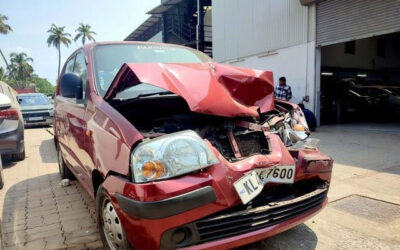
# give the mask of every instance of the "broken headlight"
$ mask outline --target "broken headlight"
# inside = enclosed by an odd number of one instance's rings
[[[140,143],[132,153],[131,158],[131,163],[133,170],[134,178],[135,182],[141,183],[156,180],[166,179],[196,171],[217,163],[218,161],[216,157],[209,147],[205,143],[201,137],[196,132],[189,130],[179,132],[170,134]]]
[[[309,131],[308,125],[306,120],[304,114],[299,106],[295,107],[297,108],[292,109],[291,114],[291,127],[292,127],[294,131],[308,133]]]

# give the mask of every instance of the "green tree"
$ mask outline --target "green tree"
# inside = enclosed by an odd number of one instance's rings
[[[17,85],[22,88],[27,86],[27,80],[31,75],[33,72],[33,68],[29,63],[29,62],[33,62],[33,58],[26,56],[28,55],[24,52],[19,52],[21,53],[11,53],[10,56],[10,73],[12,77],[10,77],[14,79],[17,81]]]
[[[5,72],[4,68],[0,67],[0,81],[3,81],[5,77]]]
[[[37,92],[42,93],[46,95],[53,95],[55,92],[56,87],[51,84],[47,79],[43,78],[40,77],[34,74],[33,74],[30,80],[30,83],[31,81],[32,85],[35,85],[36,89]]]
[[[4,22],[8,20],[7,16],[0,14],[0,34],[5,34],[3,35],[10,33],[8,32],[12,32],[12,27]],[[9,70],[9,65],[1,49],[0,48],[0,53],[5,63],[8,70]]]
[[[93,36],[97,34],[95,32],[91,30],[91,26],[90,25],[86,25],[82,23],[81,22],[79,26],[76,30],[77,33],[74,39],[75,43],[80,37],[83,45],[85,44],[87,38],[88,41],[95,41],[95,40]]]
[[[61,44],[66,45],[64,46],[69,47],[69,44],[71,44],[71,40],[68,38],[71,36],[70,34],[65,32],[65,26],[61,27],[59,27],[54,24],[53,23],[51,27],[47,32],[50,34],[47,40],[48,47],[53,46],[58,50],[58,69],[57,80],[60,74],[61,58]]]

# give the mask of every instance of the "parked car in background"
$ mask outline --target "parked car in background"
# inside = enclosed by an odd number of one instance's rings
[[[21,160],[25,159],[24,129],[23,119],[21,114],[20,109],[16,96],[16,92],[8,85],[0,81],[0,154],[2,154],[3,158],[10,158],[14,160]]]
[[[46,95],[38,93],[30,93],[28,94],[18,94],[18,100],[20,104],[23,117],[26,126],[37,125],[53,125],[54,109],[54,105],[50,101]]]
[[[326,205],[333,160],[318,150],[313,139],[308,139],[309,131],[301,109],[296,105],[288,102],[275,100],[272,72],[240,68],[216,63],[205,54],[187,47],[165,44],[134,42],[88,44],[74,52],[64,65],[56,91],[54,128],[60,174],[62,178],[76,177],[91,196],[96,199],[97,220],[105,249],[173,249],[185,247],[204,248],[232,248],[260,240],[293,227],[314,215]]]

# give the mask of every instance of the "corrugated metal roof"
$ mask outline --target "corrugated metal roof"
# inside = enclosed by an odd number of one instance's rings
[[[131,40],[129,41],[135,40],[140,36],[150,27],[159,22],[161,17],[157,15],[152,15],[137,28],[126,38],[123,40]]]

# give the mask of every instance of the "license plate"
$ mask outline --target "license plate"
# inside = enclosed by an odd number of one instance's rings
[[[262,191],[263,187],[263,185],[256,171],[251,171],[238,180],[234,183],[234,187],[239,195],[240,198],[243,204],[245,204],[252,200],[255,197]]]
[[[273,167],[257,169],[256,170],[260,179],[263,184],[271,182],[276,183],[285,183],[289,184],[294,183],[295,169],[295,165],[278,165]]]
[[[42,117],[29,117],[29,120],[32,121],[37,121],[44,120],[44,118]]]
[[[256,169],[248,173],[234,183],[234,187],[236,190],[243,204],[246,204],[258,195],[262,190],[265,184],[269,182],[278,183],[284,183],[289,184],[294,183],[295,169],[295,165],[280,165],[272,167]]]

